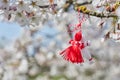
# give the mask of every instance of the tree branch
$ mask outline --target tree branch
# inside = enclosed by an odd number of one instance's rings
[[[47,8],[51,6],[49,5],[45,5],[43,6],[39,6],[39,8]],[[53,6],[57,6],[57,4],[53,4]]]
[[[91,16],[100,17],[100,18],[110,18],[110,17],[117,17],[118,16],[112,13],[107,14],[107,13],[99,13],[94,11],[91,11],[89,10],[89,12],[88,11],[80,10],[81,13],[86,14]],[[75,9],[76,8],[75,10],[78,11],[79,10],[79,6],[87,5],[92,3],[92,0],[89,1],[86,1],[82,3],[74,3],[73,0],[68,0],[68,1],[66,1],[66,4],[64,5],[64,7],[63,7],[66,12],[67,10],[70,7],[70,5],[72,5],[73,4]],[[76,7],[77,7],[77,8]]]
[[[86,14],[92,16],[103,18],[105,18],[116,17],[118,16],[112,13],[102,13],[104,12],[100,13],[93,11],[87,10],[87,8],[83,6],[84,8],[83,10],[82,8],[78,6],[76,7],[75,8],[76,11],[80,11],[81,13]]]
[[[77,3],[76,5],[78,6],[87,5],[92,3],[92,0],[88,1],[86,1],[82,3]]]

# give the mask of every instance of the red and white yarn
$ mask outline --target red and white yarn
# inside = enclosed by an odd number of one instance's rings
[[[83,36],[81,26],[83,22],[84,20],[85,22],[84,16],[85,18],[84,14],[80,20],[80,12],[78,12],[78,16],[79,22],[80,23],[76,24],[74,28],[71,32],[75,32],[74,37],[74,38],[69,41],[70,46],[61,52],[60,55],[62,55],[63,59],[64,59],[73,63],[84,63],[85,62],[85,58],[84,60],[85,57],[91,64],[93,60],[94,59],[90,56],[92,55],[88,52],[87,48],[84,48],[90,45],[90,42],[89,41],[85,41]],[[70,25],[69,27],[71,27]]]

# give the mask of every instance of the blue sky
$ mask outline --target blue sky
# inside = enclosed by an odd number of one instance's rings
[[[6,39],[12,40],[18,37],[19,35],[20,37],[20,34],[22,29],[23,28],[18,25],[19,24],[14,23],[0,22],[0,38],[3,37],[8,38]]]

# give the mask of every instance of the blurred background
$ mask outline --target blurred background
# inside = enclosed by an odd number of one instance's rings
[[[117,43],[112,40],[108,40],[104,42],[101,41],[101,40],[103,33],[100,32],[103,30],[101,30],[94,25],[96,24],[91,24],[91,26],[84,26],[85,29],[83,29],[84,34],[86,34],[86,38],[91,41],[91,45],[92,46],[88,47],[88,51],[92,54],[95,61],[93,64],[85,63],[83,65],[77,64],[73,64],[69,62],[63,60],[59,53],[61,51],[64,49],[69,46],[68,42],[70,38],[66,30],[64,33],[64,29],[63,27],[61,31],[55,27],[51,27],[52,24],[46,25],[40,30],[35,31],[31,30],[27,27],[21,27],[17,24],[13,23],[9,23],[1,22],[0,25],[0,79],[3,80],[114,80],[119,80],[120,78],[120,63],[119,65],[120,57],[119,50],[120,48],[119,43]],[[108,26],[110,25],[105,25]]]
[[[107,39],[106,41],[102,41],[104,34],[108,31],[112,24],[111,21],[112,19],[105,20],[104,27],[102,28],[99,27],[98,24],[101,20],[102,19],[96,17],[92,17],[92,16],[85,21],[84,21],[82,25],[83,35],[84,35],[86,40],[90,40],[90,46],[86,48],[92,55],[94,59],[94,63],[90,65],[88,61],[82,64],[73,64],[64,60],[63,59],[59,54],[61,51],[69,46],[68,41],[72,38],[70,34],[67,29],[66,25],[70,23],[75,25],[78,21],[76,13],[72,8],[74,6],[71,6],[68,11],[63,13],[59,12],[58,13],[57,15],[49,14],[44,16],[40,18],[40,22],[39,26],[32,26],[22,25],[22,28],[21,25],[23,23],[15,22],[16,21],[10,22],[5,20],[1,20],[0,25],[0,80],[120,80],[120,43],[116,42],[112,39]]]

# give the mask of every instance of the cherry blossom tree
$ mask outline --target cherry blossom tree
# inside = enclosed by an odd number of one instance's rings
[[[84,0],[86,1],[80,0],[75,0],[77,1],[71,0],[64,0],[66,1],[58,0],[40,0],[42,1],[36,0],[1,0],[0,4],[1,16],[1,20],[3,21],[12,22],[16,22],[20,25],[22,26],[35,27],[35,28],[43,26],[43,23],[48,22],[52,20],[56,23],[54,24],[61,24],[58,22],[64,23],[62,22],[66,23],[64,25],[70,24],[72,20],[71,21],[68,17],[66,21],[65,18],[66,17],[70,16],[68,15],[64,16],[64,14],[69,14],[74,17],[70,19],[77,19],[76,18],[76,16],[71,14],[70,13],[71,10],[75,12],[74,13],[78,12],[78,11],[84,14],[85,14],[85,16],[88,20],[91,19],[91,16],[94,16],[101,19],[96,23],[101,27],[99,28],[103,28],[105,23],[107,23],[106,20],[111,20],[112,25],[111,30],[109,27],[108,32],[105,33],[105,39],[107,38],[111,38],[117,41],[119,41],[119,7],[120,3],[119,0],[97,0],[99,1],[91,0]],[[87,23],[86,21],[85,23]]]
[[[120,13],[119,15],[120,9],[120,0],[0,0],[0,21],[9,23],[16,23],[20,25],[23,29],[21,36],[19,37],[10,44],[4,47],[5,48],[0,48],[0,80],[57,80],[91,80],[89,79],[96,80],[120,80],[119,63],[120,59],[119,50],[120,44],[119,46],[120,36]],[[62,59],[59,53],[69,45],[69,40],[72,45],[77,43],[76,41],[80,42],[83,38],[76,40],[80,37],[73,38],[79,28],[81,28],[83,32],[79,35],[83,34],[85,40],[90,40],[91,42],[89,45],[86,41],[86,46],[91,45],[87,47],[83,52],[91,53],[90,59],[91,61],[91,55],[94,60],[93,64],[84,63],[84,65],[80,64],[73,64],[63,60]],[[79,60],[66,57],[65,58],[66,54],[63,54],[64,58],[69,61],[74,62]],[[73,50],[72,54],[76,50]],[[76,48],[79,50],[81,49]],[[76,56],[77,54],[73,55]],[[65,51],[68,52],[70,51]]]

